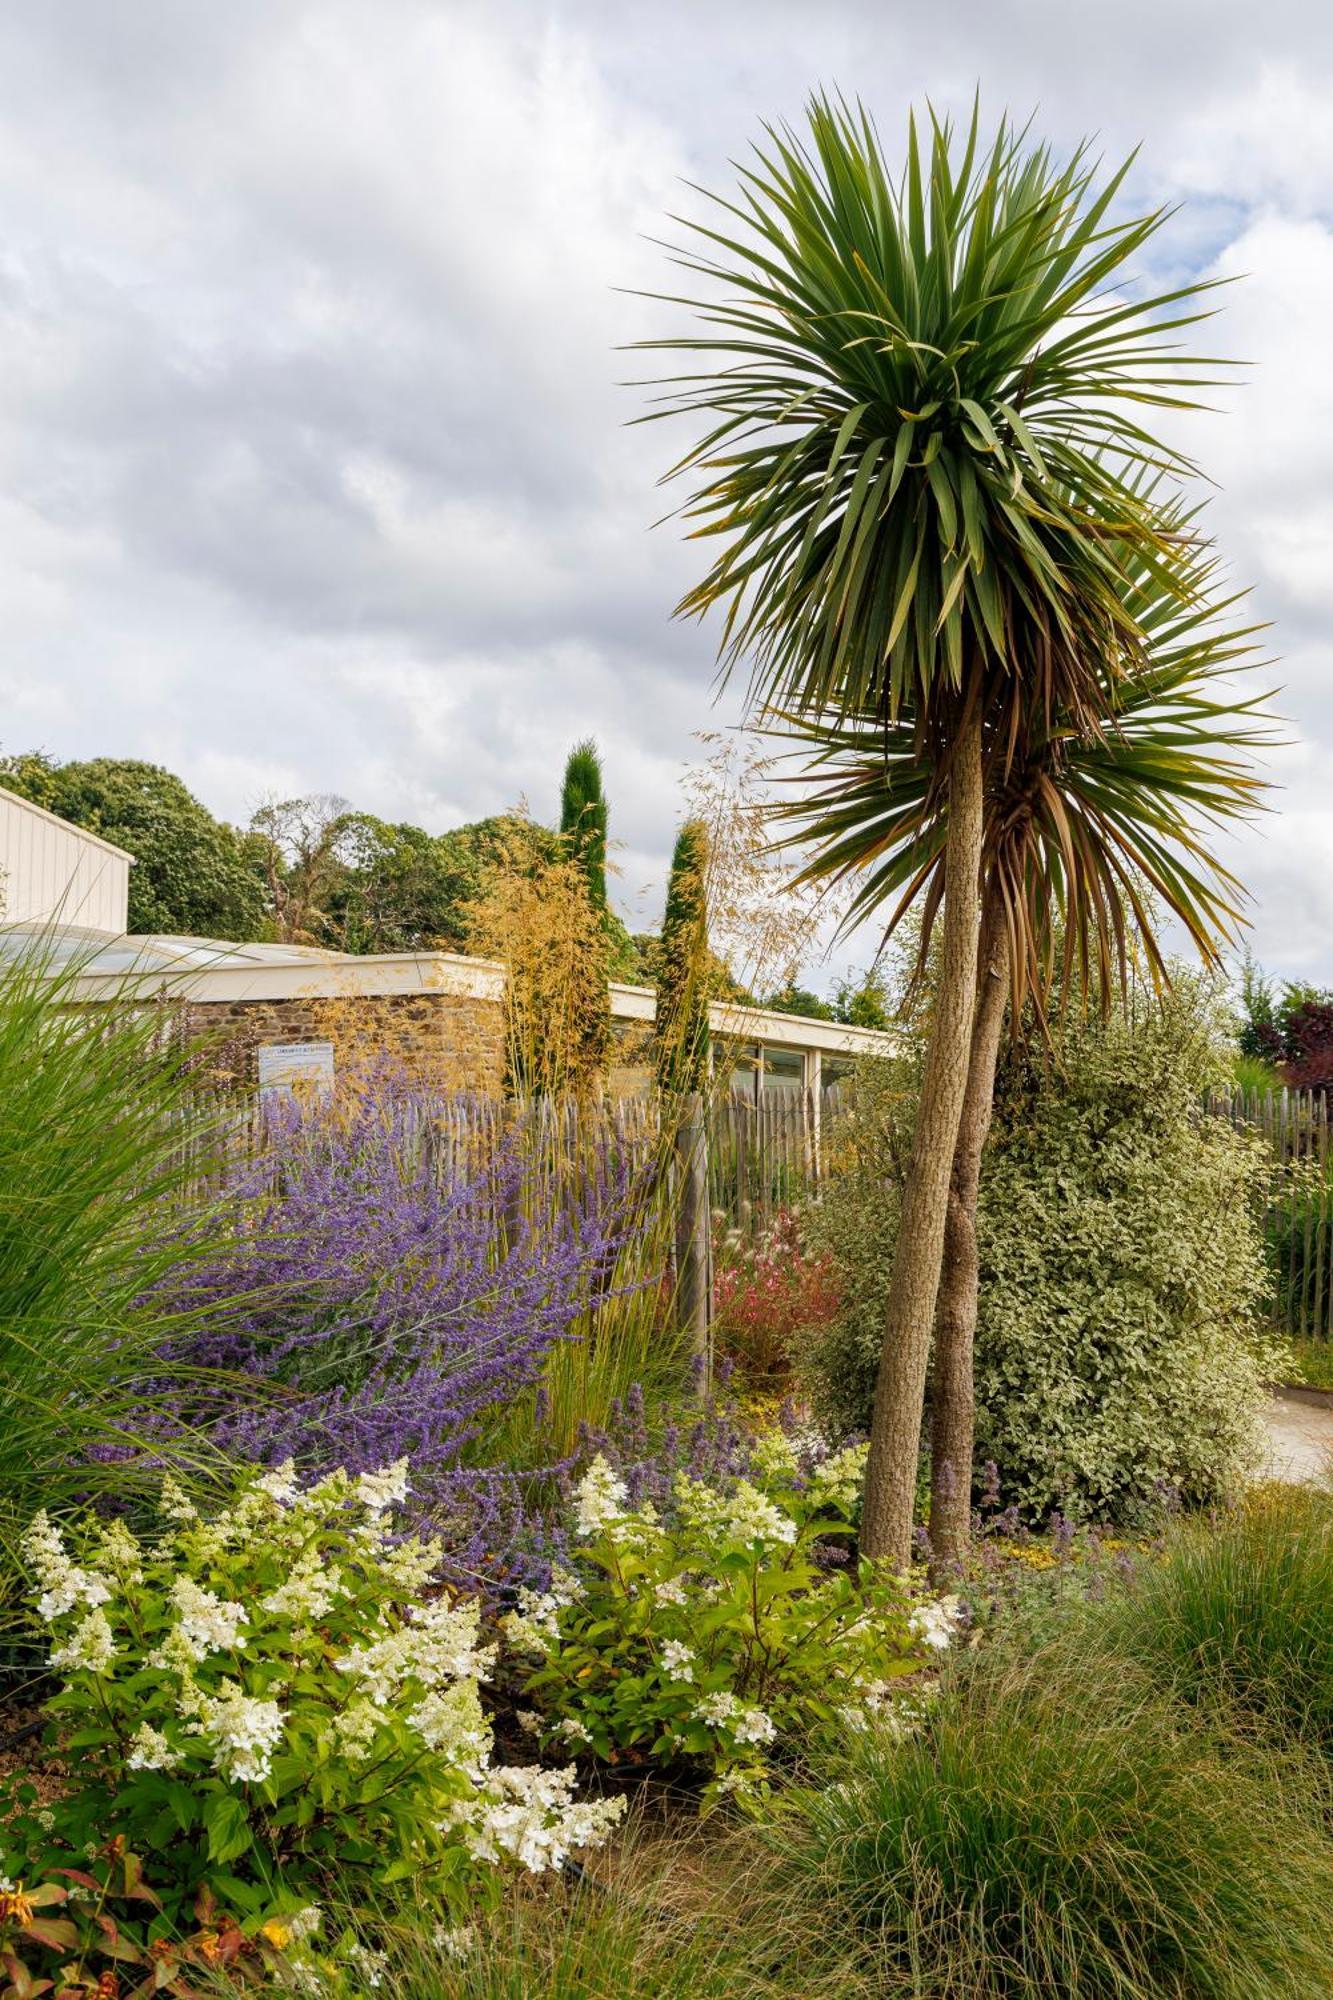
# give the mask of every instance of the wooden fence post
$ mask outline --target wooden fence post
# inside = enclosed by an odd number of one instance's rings
[[[712,1289],[711,1222],[708,1193],[707,1135],[702,1098],[698,1093],[690,1093],[680,1101],[674,1141],[677,1164],[676,1263],[676,1297],[680,1326],[689,1338],[691,1351],[700,1367],[700,1389],[706,1393],[712,1377]]]

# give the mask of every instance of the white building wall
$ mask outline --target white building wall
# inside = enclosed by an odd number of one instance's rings
[[[128,881],[132,858],[126,852],[0,787],[0,923],[51,922],[122,934],[128,929]]]

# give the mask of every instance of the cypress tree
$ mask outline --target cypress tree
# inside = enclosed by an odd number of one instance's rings
[[[709,855],[708,830],[701,820],[689,820],[680,828],[673,853],[656,972],[656,1068],[659,1088],[673,1093],[702,1090],[707,1078],[709,1048],[708,997],[707,875]]]
[[[600,755],[593,739],[586,739],[573,747],[566,762],[561,795],[560,831],[573,858],[577,860],[586,877],[590,901],[595,911],[604,912],[607,906],[606,869],[608,814]]]

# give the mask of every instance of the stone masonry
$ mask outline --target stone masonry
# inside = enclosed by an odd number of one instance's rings
[[[222,1085],[253,1087],[257,1080],[257,1050],[265,1046],[320,1041],[332,1042],[337,1074],[387,1059],[417,1080],[443,1089],[498,1094],[503,1090],[505,1066],[504,1007],[499,1000],[439,992],[424,991],[389,995],[356,994],[269,1000],[198,1001],[188,1007],[189,1032],[209,1038],[207,1065]]]

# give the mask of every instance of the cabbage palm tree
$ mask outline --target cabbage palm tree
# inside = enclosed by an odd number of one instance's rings
[[[984,808],[979,972],[963,1107],[952,1165],[941,1285],[937,1301],[932,1399],[932,1549],[945,1562],[964,1552],[970,1527],[974,1416],[972,1378],[978,1295],[977,1196],[1006,1010],[1017,1023],[1029,1002],[1043,1021],[1053,991],[1106,1005],[1136,947],[1155,984],[1170,981],[1162,928],[1172,918],[1188,934],[1206,965],[1216,965],[1241,920],[1241,886],[1211,850],[1215,831],[1257,810],[1264,784],[1254,769],[1254,751],[1273,737],[1259,697],[1240,694],[1228,677],[1255,662],[1257,628],[1230,622],[1237,600],[1216,596],[1217,558],[1193,537],[1192,520],[1173,522],[1186,553],[1180,576],[1166,585],[1153,565],[1139,566],[1126,579],[1126,608],[1142,636],[1143,656],[1132,674],[1106,687],[1096,730],[1080,732],[1059,717],[1029,716],[1011,759],[991,758]],[[910,721],[868,717],[787,722],[804,765],[800,794],[778,810],[795,828],[792,841],[812,848],[807,877],[856,884],[846,923],[880,913],[890,927],[919,899],[928,911],[943,894],[949,811],[915,749]]]
[[[1126,601],[1124,567],[1132,559],[1186,601],[1180,549],[1143,474],[1169,481],[1190,468],[1145,427],[1151,410],[1189,404],[1207,365],[1180,357],[1173,335],[1202,316],[1197,288],[1133,297],[1113,288],[1165,217],[1111,218],[1130,163],[1102,180],[1085,149],[1064,165],[1006,125],[983,147],[976,113],[961,137],[932,117],[925,147],[911,124],[904,173],[893,178],[867,114],[820,96],[809,105],[807,137],[770,127],[731,200],[717,197],[676,258],[700,283],[690,332],[646,344],[681,351],[698,365],[667,378],[653,415],[689,419],[698,432],[670,472],[693,482],[682,515],[716,553],[678,611],[722,614],[719,654],[724,674],[746,660],[753,703],[822,721],[876,714],[907,735],[943,819],[940,978],[889,1296],[868,1467],[862,1541],[870,1554],[908,1559],[919,1427],[975,999],[986,759],[1012,765],[1027,717],[1040,715],[1094,740],[1110,687],[1140,660],[1144,641]]]

